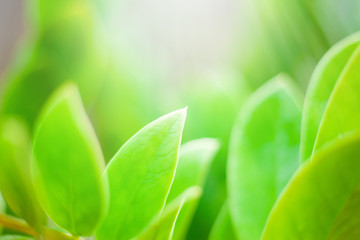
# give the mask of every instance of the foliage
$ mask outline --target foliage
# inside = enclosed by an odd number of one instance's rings
[[[358,216],[359,189],[359,133],[360,127],[357,107],[359,83],[359,35],[355,34],[336,45],[322,59],[314,72],[305,100],[304,113],[300,114],[298,95],[289,84],[279,84],[279,81],[272,80],[255,92],[246,102],[234,127],[229,149],[228,174],[228,209],[224,208],[213,228],[214,236],[222,237],[221,229],[233,229],[238,239],[357,239],[359,225]],[[300,154],[301,165],[298,161]],[[227,213],[230,217],[225,217]]]
[[[269,82],[254,93],[247,101],[242,110],[233,130],[229,151],[228,168],[228,202],[230,215],[233,220],[235,230],[239,239],[259,239],[267,217],[278,196],[299,164],[298,160],[299,148],[301,113],[299,100],[294,98],[295,94],[284,77],[280,76]]]
[[[96,233],[96,239],[129,239],[137,237],[141,239],[161,239],[165,236],[171,237],[176,227],[176,236],[184,235],[201,193],[201,189],[212,159],[219,146],[215,139],[201,139],[187,143],[183,148],[178,165],[178,158],[182,133],[187,109],[178,110],[162,117],[144,127],[121,147],[105,169],[105,162],[99,142],[83,107],[79,92],[74,84],[66,83],[54,92],[46,102],[37,121],[32,150],[32,155],[30,150],[31,144],[22,123],[9,117],[1,129],[2,176],[0,188],[9,206],[16,214],[27,222],[29,226],[19,219],[0,214],[0,223],[7,227],[32,235],[37,238],[52,239],[71,239],[78,236],[90,236]],[[45,213],[56,224],[71,235],[52,229],[44,220]],[[181,216],[181,220],[175,224],[176,219]],[[168,219],[172,219],[173,224],[169,225]],[[24,189],[21,185],[30,187]]]
[[[239,74],[223,74],[215,79],[205,77],[189,78],[170,88],[163,82],[149,82],[146,75],[137,70],[137,66],[127,66],[127,55],[118,63],[107,40],[110,35],[99,30],[102,24],[92,0],[66,0],[56,5],[47,0],[31,1],[32,13],[30,34],[16,61],[6,76],[6,88],[2,95],[0,110],[0,224],[3,235],[0,239],[76,239],[87,237],[103,240],[122,239],[209,239],[357,239],[359,224],[357,219],[359,198],[358,193],[359,172],[358,155],[360,113],[358,107],[359,100],[360,34],[355,34],[335,45],[321,60],[312,75],[302,109],[302,94],[286,75],[279,75],[257,89],[243,105],[235,122],[236,113],[250,91]],[[244,11],[253,10],[262,13],[252,15],[244,40],[240,45],[244,51],[239,62],[240,68],[251,88],[255,89],[270,77],[283,71],[288,73],[305,87],[307,73],[327,48],[341,37],[353,31],[355,25],[336,10],[337,1],[262,1],[242,0]],[[183,132],[187,108],[166,115],[137,130],[156,116],[189,104],[187,126]],[[353,11],[355,1],[350,1],[344,5],[348,11]],[[329,11],[318,11],[320,4],[327,4]],[[171,95],[171,104],[160,97]],[[188,142],[180,146],[183,136]],[[310,40],[304,42],[304,34]]]

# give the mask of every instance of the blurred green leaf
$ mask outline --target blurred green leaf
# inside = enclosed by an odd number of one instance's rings
[[[314,145],[314,152],[318,150],[327,143],[333,140],[341,138],[347,133],[360,129],[360,111],[358,107],[360,100],[359,90],[360,88],[360,44],[351,56],[336,84],[331,94],[325,109]]]
[[[200,198],[201,192],[201,187],[191,187],[185,191],[175,199],[170,202],[170,203],[166,205],[163,211],[159,217],[156,217],[150,225],[138,239],[147,240],[145,239],[154,240],[158,240],[173,239],[173,235],[175,227],[179,214],[182,210],[183,204],[191,200]]]
[[[37,17],[38,19],[38,24],[43,28],[48,28],[62,22],[65,19],[67,19],[77,15],[87,15],[91,12],[92,5],[90,4],[94,1],[82,0],[64,0],[55,5],[52,1],[44,0],[39,0],[32,5],[35,6],[39,9]]]
[[[239,3],[239,24],[240,26],[238,34],[238,59],[240,70],[252,86],[257,87],[264,83],[270,78],[280,72],[285,72],[291,75],[295,80],[299,80],[303,87],[305,88],[314,66],[330,45],[322,30],[308,6],[312,2],[318,1],[300,0],[270,0],[266,1],[258,0],[241,0]],[[307,36],[305,41],[304,36]]]
[[[230,216],[227,202],[225,202],[216,220],[213,225],[209,236],[209,240],[224,240],[222,239],[230,240],[234,240],[236,239],[235,232],[233,228],[233,225],[232,220]]]
[[[107,70],[102,86],[91,110],[91,118],[93,121],[99,137],[106,160],[110,160],[113,155],[119,150],[119,146],[123,144],[143,126],[154,118],[150,117],[150,113],[154,113],[155,104],[147,100],[153,96],[153,92],[140,92],[139,89],[144,88],[144,86],[138,87],[137,84],[140,81],[138,76],[134,76],[122,65],[126,65],[121,62],[117,64],[111,63]]]
[[[34,239],[29,237],[17,235],[3,235],[5,236],[0,236],[0,240],[32,240]]]
[[[307,160],[311,155],[313,151],[314,145],[318,131],[321,122],[329,100],[333,91],[333,90],[345,67],[348,63],[351,56],[359,45],[360,41],[360,34],[355,34],[340,42],[327,52],[316,68],[311,79],[306,95],[303,112],[301,135],[300,160],[303,162]]]
[[[42,235],[42,239],[47,240],[81,240],[85,238],[80,238],[77,236],[73,236],[68,233],[64,233],[61,229],[55,230],[53,228],[47,227],[49,228],[45,228]],[[85,239],[87,239],[86,237]],[[91,237],[90,238],[91,240]]]
[[[301,113],[299,100],[293,97],[300,95],[295,90],[288,79],[282,76],[278,76],[256,91],[247,101],[241,111],[232,133],[229,151],[228,174],[229,211],[233,221],[238,238],[243,240],[250,239],[259,239],[269,213],[278,196],[293,173],[299,165],[298,159],[300,136]]]
[[[4,199],[3,198],[2,194],[0,192],[0,214],[3,213],[5,213],[6,209],[6,204]],[[2,232],[3,227],[1,225],[0,227],[0,235]]]
[[[206,178],[212,161],[220,146],[219,142],[216,139],[206,138],[191,141],[186,143],[181,146],[178,166],[177,167],[174,181],[167,199],[167,203],[169,203],[187,189],[192,186],[198,186],[203,187]],[[198,203],[198,199],[193,199],[192,201],[188,201],[184,204],[176,222],[174,234],[174,239],[184,239],[185,237]]]
[[[31,143],[26,129],[22,123],[12,118],[7,118],[2,120],[0,127],[0,189],[9,206],[14,212],[16,214],[26,220],[31,226],[40,231],[41,226],[45,221],[45,216],[34,194],[34,190],[31,182],[30,171]]]
[[[101,86],[104,73],[107,61],[107,50],[102,43],[101,33],[97,28],[99,23],[95,21],[95,17],[91,5],[91,1],[77,0],[73,1],[61,1],[61,3],[55,4],[50,1],[40,1],[38,8],[34,7],[36,12],[36,18],[41,18],[32,29],[27,40],[27,44],[22,48],[17,57],[17,62],[14,63],[9,72],[5,77],[5,91],[2,97],[1,113],[4,115],[14,115],[23,118],[30,127],[32,128],[42,106],[51,93],[61,84],[67,81],[75,81],[77,84],[84,99],[85,105],[89,106],[97,95]],[[41,19],[44,14],[54,19],[43,26]],[[47,7],[44,7],[44,3],[52,6],[53,11],[49,12]],[[62,9],[66,2],[68,10]],[[37,2],[28,5],[37,6]],[[31,102],[31,104],[25,104],[23,103]]]
[[[175,178],[173,183],[168,197],[167,202],[171,201],[177,197],[187,189],[192,186],[202,186],[205,180],[208,171],[212,161],[220,146],[219,142],[216,139],[206,138],[189,141],[181,146],[178,165],[176,171]]]
[[[172,239],[174,227],[179,213],[183,204],[183,201],[182,201],[177,205],[168,210],[167,206],[164,211],[161,215],[155,222],[150,224],[150,228],[145,231],[138,239],[145,240],[157,240],[155,239],[164,240],[168,240]]]
[[[359,160],[360,156],[360,132],[348,135],[342,139],[334,141],[321,150],[315,153],[312,160],[305,163],[295,174],[287,186],[270,214],[262,239],[275,239],[279,240],[298,239],[316,239],[320,240],[325,239],[358,239],[359,235],[360,223],[359,215],[360,213],[359,201],[360,197],[360,164]]]
[[[339,0],[308,0],[303,1],[308,9],[312,12],[313,18],[317,20],[318,24],[321,28],[331,45],[337,42],[343,38],[359,30],[360,23],[360,19],[357,17],[358,15],[359,2],[356,0],[345,1]]]
[[[72,84],[66,84],[57,90],[48,101],[40,117],[34,141],[33,181],[36,187],[37,195],[44,209],[53,221],[63,228],[75,235],[79,235],[84,236],[92,234],[95,228],[98,224],[105,211],[106,197],[106,183],[101,181],[101,177],[104,166],[104,161],[101,150],[94,131],[82,105],[81,99],[76,87]]]
[[[147,225],[155,215],[160,213],[165,204],[166,198],[173,180],[178,159],[178,154],[186,113],[186,109],[182,109],[159,118],[142,129],[123,145],[110,162],[106,170],[104,178],[109,180],[110,199],[109,208],[105,219],[96,233],[96,238],[100,240],[107,240],[130,239],[140,233]]]
[[[178,87],[175,85],[174,94],[180,94],[181,98],[180,102],[185,102],[190,106],[188,114],[187,126],[184,131],[184,139],[195,139],[207,137],[217,138],[221,143],[221,146],[212,162],[203,187],[203,193],[198,204],[190,227],[186,235],[187,240],[207,239],[212,225],[216,218],[226,198],[226,162],[231,129],[240,107],[251,91],[246,84],[245,81],[234,69],[224,69],[211,71],[191,77],[182,83],[182,92],[179,93]],[[182,212],[178,218],[178,224],[181,217]],[[183,211],[187,206],[183,206]]]

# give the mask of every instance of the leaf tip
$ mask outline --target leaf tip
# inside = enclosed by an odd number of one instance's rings
[[[184,108],[180,109],[179,109],[167,114],[167,115],[163,116],[166,117],[173,117],[179,119],[181,121],[182,125],[184,125],[187,114],[187,107]]]

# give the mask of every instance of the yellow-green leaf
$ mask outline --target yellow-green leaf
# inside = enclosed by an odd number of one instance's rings
[[[212,227],[211,231],[209,235],[209,240],[236,240],[235,232],[233,228],[233,225],[232,220],[230,216],[227,202],[225,202],[220,212],[217,217],[217,218]]]
[[[174,181],[167,199],[167,203],[168,203],[177,197],[188,188],[192,186],[198,186],[203,187],[208,172],[213,159],[220,146],[219,142],[216,139],[206,138],[191,141],[186,143],[181,146],[180,151],[179,162],[177,167]],[[190,224],[198,203],[198,198],[185,202],[177,219],[173,239],[184,239],[186,236],[187,230]]]
[[[303,111],[301,135],[300,160],[302,162],[306,161],[311,155],[313,151],[320,124],[323,118],[325,110],[334,88],[343,72],[345,67],[348,63],[351,56],[359,45],[360,41],[360,34],[357,33],[345,39],[337,44],[327,52],[318,65],[315,70],[312,77],[306,94]]]
[[[2,194],[0,192],[0,214],[3,213],[5,213],[6,209],[6,204],[4,199],[3,198]],[[3,229],[1,225],[0,227],[0,234],[2,233],[2,229]]]
[[[33,178],[36,191],[38,198],[44,209],[52,220],[61,227],[73,234],[82,236],[91,235],[105,213],[107,185],[100,179],[104,169],[104,161],[99,143],[97,139],[94,131],[82,105],[81,98],[75,85],[71,84],[65,84],[54,93],[46,104],[41,115],[35,135],[33,152],[34,156],[33,161]]]
[[[27,130],[21,122],[12,118],[5,118],[0,125],[0,189],[8,205],[13,211],[17,215],[27,221],[27,223],[39,231],[46,218],[35,196],[33,186],[31,182],[30,171],[31,145],[30,139]]]
[[[160,213],[165,204],[166,198],[173,180],[178,159],[178,154],[186,113],[186,109],[182,109],[161,117],[143,128],[124,144],[110,162],[106,170],[104,178],[109,180],[110,201],[108,211],[105,219],[96,233],[96,238],[100,240],[109,240],[130,239],[138,235],[149,223],[155,215]]]
[[[32,3],[27,5],[33,7],[32,12],[36,13],[34,26],[29,28],[30,32],[25,46],[22,47],[16,63],[10,69],[9,73],[5,76],[6,90],[1,98],[1,107],[0,111],[2,115],[13,115],[22,118],[32,129],[43,104],[53,91],[60,85],[69,80],[76,82],[80,90],[86,106],[93,102],[101,87],[102,82],[105,77],[105,70],[107,62],[107,49],[103,43],[103,33],[97,29],[99,23],[96,19],[94,7],[92,1],[84,0],[64,0],[55,4],[51,1],[43,0],[30,2]]]
[[[314,151],[317,151],[327,143],[333,140],[341,138],[348,133],[360,129],[360,110],[358,106],[360,99],[359,91],[360,87],[360,44],[356,49],[349,59],[334,87],[329,99],[322,118],[314,146]]]
[[[168,240],[173,239],[174,228],[178,218],[179,214],[182,210],[182,206],[187,202],[200,197],[201,193],[201,187],[191,187],[178,197],[167,204],[160,216],[155,218],[150,225],[138,238],[140,240]]]
[[[279,194],[299,165],[298,159],[299,155],[301,112],[298,100],[294,98],[298,93],[294,92],[294,88],[286,78],[279,76],[269,82],[254,93],[245,104],[233,129],[229,150],[228,175],[228,197],[229,211],[233,221],[237,237],[242,240],[248,240],[259,239],[269,213]]]
[[[0,240],[32,240],[34,239],[29,237],[18,235],[3,235],[5,236],[0,236]]]
[[[359,205],[360,197],[360,131],[330,143],[325,147],[314,154],[312,160],[305,163],[301,167],[294,175],[271,212],[262,239],[265,240],[287,240],[292,239],[315,240],[331,240],[358,239],[360,226],[360,209]]]

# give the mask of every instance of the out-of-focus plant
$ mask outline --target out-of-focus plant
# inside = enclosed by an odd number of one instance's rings
[[[227,239],[231,240],[232,239],[236,239],[235,233],[234,230],[232,223],[231,217],[229,213],[228,203],[226,202],[225,202],[214,223],[210,233],[209,235],[209,239],[212,240],[223,239]]]
[[[34,193],[34,189],[32,184],[29,170],[30,166],[31,147],[30,138],[26,129],[21,122],[12,118],[7,119],[2,119],[1,127],[0,152],[0,172],[0,189],[9,206],[15,214],[21,216],[24,220],[28,221],[29,225],[35,229],[39,230],[46,220],[45,215],[38,202]]]
[[[259,239],[271,209],[280,193],[299,165],[298,161],[301,117],[301,100],[298,93],[285,77],[279,76],[266,84],[258,90],[248,99],[241,112],[232,132],[229,150],[228,169],[228,205],[229,213],[233,221],[235,233],[238,239]]]
[[[184,139],[188,140],[194,138],[211,137],[216,138],[221,140],[221,147],[212,165],[204,187],[204,191],[187,237],[187,239],[202,239],[207,238],[213,223],[226,197],[226,164],[228,145],[231,129],[239,107],[247,96],[249,91],[243,80],[233,72],[229,71],[222,71],[221,74],[210,73],[200,78],[190,78],[188,82],[185,82],[181,93],[182,98],[180,102],[184,102],[189,105],[187,127],[184,132]],[[192,86],[189,92],[186,86]]]
[[[360,101],[358,92],[360,76],[358,72],[360,61],[360,49],[359,34],[355,34],[337,44],[323,57],[314,72],[306,96],[302,115],[299,106],[299,94],[288,88],[289,84],[280,84],[273,80],[262,87],[250,97],[244,106],[234,127],[229,150],[228,173],[228,203],[224,207],[212,229],[211,239],[357,239],[359,225],[358,212],[360,164],[359,165],[360,117],[357,105]],[[235,236],[229,235],[232,230]]]
[[[250,89],[256,89],[270,78],[281,72],[285,72],[298,82],[302,89],[306,89],[311,74],[318,61],[328,48],[345,36],[360,29],[360,23],[355,10],[359,8],[358,1],[349,1],[345,2],[337,0],[326,1],[320,0],[311,1],[295,0],[286,1],[278,0],[265,1],[257,0],[240,0],[239,5],[239,26],[237,51],[233,51],[239,71]],[[221,138],[224,143],[217,160],[213,166],[215,170],[211,171],[199,209],[191,233],[194,239],[203,238],[207,235],[209,223],[213,221],[214,212],[218,212],[220,204],[225,198],[225,173],[220,166],[225,166],[227,139],[230,133],[230,122],[224,122],[221,126],[227,125],[228,129],[222,129],[228,136],[220,135],[215,137]],[[221,116],[222,110],[216,114],[203,114],[200,109],[199,114],[207,117]],[[241,105],[241,101],[236,100],[237,107],[232,113],[233,120],[237,110]],[[209,189],[218,189],[219,195],[212,195]],[[207,134],[215,133],[214,129],[207,129]],[[196,105],[198,100],[187,104],[191,106]],[[222,82],[227,82],[226,74]],[[238,82],[243,81],[238,75]],[[204,234],[199,233],[205,228]],[[208,98],[213,99],[211,93]],[[242,91],[243,96],[248,95]],[[212,199],[218,199],[217,203]],[[312,131],[314,135],[317,131]],[[338,68],[343,67],[339,64]]]
[[[138,86],[139,76],[128,71],[127,62],[118,63],[112,54],[107,51],[107,42],[102,39],[103,33],[99,31],[98,26],[100,22],[91,1],[65,1],[59,6],[54,6],[51,1],[44,0],[37,2],[29,2],[30,10],[33,24],[30,29],[30,36],[26,45],[20,50],[17,61],[6,76],[5,90],[2,95],[1,115],[5,118],[9,116],[18,118],[32,129],[36,118],[45,100],[58,85],[67,80],[71,80],[77,82],[84,100],[84,104],[95,126],[106,160],[110,158],[116,151],[119,145],[123,143],[141,127],[144,123],[165,110],[160,105],[156,106],[152,100],[152,94],[143,86]],[[192,130],[188,130],[187,139],[193,139],[199,136],[212,136],[199,128],[202,124],[192,120],[191,129],[200,130],[201,134],[192,134]],[[220,92],[219,98],[226,106],[228,102],[226,94]],[[217,121],[218,125],[225,120],[232,122],[231,111],[230,117],[224,116]],[[223,194],[216,194],[217,188],[209,199],[215,194],[219,197],[221,205]],[[198,100],[189,101],[182,99],[181,106]],[[195,211],[196,202],[194,202],[189,212]],[[204,114],[217,115],[215,110]],[[228,132],[217,128],[221,134]],[[184,235],[188,226],[180,233]],[[216,98],[207,98],[214,102]],[[206,224],[210,226],[212,219]],[[217,213],[215,207],[213,216]],[[185,217],[191,219],[191,214]],[[226,124],[225,128],[232,124]],[[32,131],[28,134],[32,136]]]
[[[253,88],[257,88],[273,76],[281,72],[285,72],[306,87],[307,80],[313,69],[313,67],[321,56],[329,48],[329,43],[321,28],[306,3],[309,1],[297,0],[291,0],[287,1],[277,0],[266,1],[258,0],[241,0],[239,3],[239,20],[240,24],[239,35],[239,51],[236,57],[240,70]]]
[[[137,88],[138,76],[131,73],[130,68],[124,63],[119,64],[115,61],[107,40],[107,33],[93,1],[89,0],[63,1],[59,5],[47,0],[29,0],[27,12],[30,24],[27,36],[17,55],[13,64],[6,74],[1,99],[0,114],[4,116],[9,115],[22,119],[29,128],[33,130],[35,120],[45,100],[57,86],[66,81],[76,82],[84,99],[84,104],[90,115],[95,125],[106,157],[110,158],[116,151],[119,143],[123,143],[151,118],[141,110],[152,109],[152,105],[140,104],[149,102],[147,97]]]
[[[5,201],[2,196],[0,192],[0,213],[5,213],[6,209],[6,206]],[[0,235],[2,232],[2,226],[0,226]]]
[[[1,162],[4,175],[0,176],[6,186],[1,188],[17,189],[21,186],[21,190],[12,191],[4,190],[3,194],[14,214],[29,222],[31,229],[15,218],[17,224],[31,234],[45,226],[43,206],[48,214],[60,215],[49,202],[55,197],[43,190],[41,204],[35,199],[28,175],[26,151],[31,148],[31,137],[35,122],[45,101],[54,89],[66,80],[76,81],[84,101],[84,105],[96,129],[105,162],[109,161],[121,145],[142,126],[151,119],[179,106],[190,105],[189,116],[183,139],[190,140],[202,137],[212,137],[221,139],[221,148],[211,165],[211,161],[219,144],[212,139],[195,140],[185,145],[180,151],[180,160],[173,185],[168,196],[163,214],[148,220],[146,225],[134,230],[127,226],[128,231],[139,232],[138,238],[171,236],[175,239],[206,239],[217,214],[219,215],[210,234],[211,239],[231,239],[236,235],[258,237],[265,224],[267,216],[279,193],[295,169],[293,160],[297,158],[294,152],[280,151],[277,147],[269,148],[271,144],[286,148],[286,136],[292,139],[291,131],[275,132],[273,141],[264,138],[269,131],[287,123],[283,116],[297,118],[298,108],[290,95],[286,101],[270,106],[278,110],[267,113],[265,109],[242,110],[244,115],[259,111],[265,116],[258,120],[249,119],[246,123],[236,122],[231,140],[229,158],[227,156],[231,127],[244,97],[248,92],[242,78],[236,74],[229,78],[222,72],[216,79],[208,78],[182,80],[170,87],[160,82],[142,81],[146,78],[136,66],[127,66],[126,56],[122,56],[123,61],[119,62],[99,29],[100,22],[92,1],[88,0],[64,1],[56,5],[49,0],[29,1],[32,12],[32,31],[27,44],[21,49],[17,61],[6,77],[6,87],[2,94],[1,116],[1,143],[5,150],[0,153],[2,159],[14,159],[10,162]],[[327,48],[340,38],[358,28],[358,19],[351,19],[352,14],[342,14],[356,9],[356,1],[342,2],[338,0],[326,1],[304,1],[300,0],[280,1],[242,0],[241,4],[244,14],[243,36],[240,68],[251,88],[255,89],[272,76],[285,71],[305,86],[309,74],[317,61]],[[329,52],[321,62],[313,75],[305,103],[300,146],[300,158],[303,163],[331,140],[337,138],[339,133],[357,129],[357,118],[341,106],[355,99],[342,99],[349,89],[357,89],[357,61],[354,52],[359,42],[356,36],[342,43]],[[251,185],[250,176],[266,189],[275,188],[266,204],[259,205],[257,200],[252,201],[244,194]],[[285,157],[289,166],[277,165],[281,179],[271,175],[275,170],[262,165],[266,160],[275,162]],[[263,151],[239,150],[237,144],[241,146],[252,137],[257,140],[257,146],[264,145]],[[288,87],[283,88],[272,82],[256,92],[253,99],[270,89],[276,89],[288,96]],[[64,215],[54,221],[71,233],[83,234],[87,229],[72,229],[63,222]],[[255,128],[248,127],[261,121],[267,127],[258,135]],[[255,186],[251,188],[254,200],[266,194]],[[204,185],[204,193],[199,201],[199,188],[187,189],[195,185]],[[227,195],[225,167],[227,157],[229,161],[228,180]],[[236,135],[242,128],[247,130],[251,136]],[[260,105],[272,100],[272,96],[263,96]],[[325,115],[335,116],[335,112],[341,112],[344,118],[331,117],[324,119]],[[11,171],[22,177],[13,179],[7,175]],[[88,191],[101,192],[102,188],[95,185]],[[257,173],[249,170],[257,167],[267,172]],[[97,236],[105,238],[104,232],[112,231],[99,230]],[[120,219],[126,222],[132,215],[128,213]],[[287,106],[290,110],[280,113],[281,106]],[[100,206],[92,215],[102,215]],[[246,216],[251,229],[243,225]],[[327,6],[328,11],[320,11],[320,6]],[[122,224],[118,229],[120,236],[124,230]],[[89,222],[96,226],[96,220],[89,218]],[[119,216],[105,218],[108,222]],[[65,133],[68,126],[60,126]],[[248,159],[257,157],[257,161],[253,162]],[[177,182],[188,183],[180,187]],[[46,234],[59,234],[52,230]],[[266,179],[274,179],[269,185]],[[97,1],[98,6],[102,6],[103,2]],[[105,200],[99,198],[98,205]],[[243,207],[250,212],[242,212]],[[190,224],[195,211],[195,218]]]
[[[7,75],[5,82],[6,90],[3,94],[1,110],[1,115],[14,115],[20,117],[32,128],[43,103],[53,90],[64,81],[76,81],[88,107],[93,101],[101,86],[107,59],[107,47],[100,43],[103,35],[98,27],[99,23],[96,19],[96,14],[90,1],[82,0],[71,1],[67,0],[57,4],[47,0],[29,1],[32,14],[30,32],[27,40],[20,52],[17,61]]]
[[[239,13],[239,33],[238,31],[239,38],[238,51],[235,57],[237,60],[239,68],[251,86],[256,88],[273,76],[281,72],[285,72],[301,84],[305,90],[310,76],[317,62],[329,47],[348,35],[360,30],[360,22],[357,12],[360,3],[356,0],[347,1],[335,0],[288,0],[290,1],[276,0],[267,1],[259,0],[242,0],[238,1]],[[261,67],[261,71],[257,70]]]
[[[354,105],[357,101],[358,96],[357,91],[359,79],[360,52],[359,48],[360,40],[360,34],[357,33],[347,38],[336,45],[324,56],[313,74],[307,93],[307,97],[304,106],[304,117],[302,123],[301,160],[303,162],[310,158],[310,156],[328,142],[337,138],[341,134],[357,129],[359,125],[357,119],[359,112]]]
[[[126,142],[115,155],[105,169],[105,162],[100,145],[82,104],[79,93],[73,84],[66,84],[57,90],[46,102],[37,121],[32,153],[28,151],[32,145],[21,122],[11,118],[2,124],[0,149],[2,154],[0,161],[2,172],[0,182],[0,188],[9,206],[21,219],[0,213],[0,225],[31,236],[37,239],[77,239],[81,236],[89,236],[95,234],[96,239],[170,239],[173,235],[177,239],[182,239],[187,230],[193,214],[212,159],[219,147],[218,141],[211,139],[202,139],[191,141],[182,147],[178,165],[178,155],[186,113],[186,109],[179,110],[159,118],[142,129]],[[63,230],[54,230],[46,221],[46,215]],[[13,239],[25,239],[20,236]]]
[[[328,42],[332,45],[336,43],[345,37],[355,32],[359,31],[360,25],[360,20],[357,16],[357,10],[359,7],[359,1],[355,0],[347,1],[346,2],[339,0],[318,0],[314,1],[306,0],[302,2],[304,2],[304,6],[308,8],[312,15],[315,20],[317,20],[318,24],[321,28]]]

